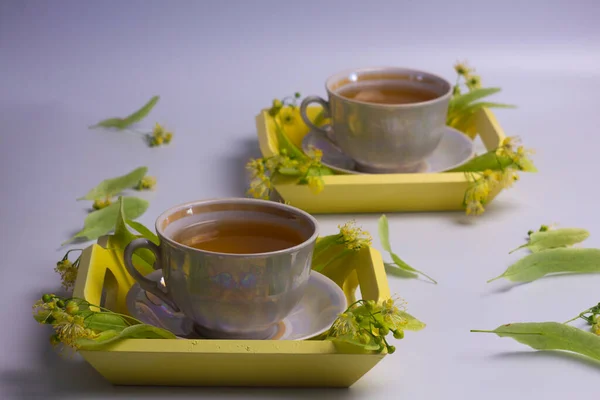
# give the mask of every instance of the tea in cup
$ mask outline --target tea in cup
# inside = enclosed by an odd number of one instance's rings
[[[424,169],[424,160],[431,155],[441,140],[446,124],[447,111],[452,92],[452,85],[444,79],[433,74],[417,70],[392,67],[379,67],[351,70],[336,74],[327,79],[326,86],[328,101],[316,96],[309,96],[302,101],[300,108],[301,115],[305,123],[316,133],[322,135],[355,161],[358,170],[370,173],[391,173],[414,172]],[[316,127],[307,116],[307,106],[312,103],[317,103],[323,106],[326,117],[331,119],[333,125],[326,127]]]
[[[159,298],[176,311],[180,311],[193,321],[199,334],[210,338],[233,339],[263,339],[271,337],[277,329],[277,324],[283,320],[300,301],[308,284],[313,250],[318,234],[317,220],[309,214],[292,206],[270,201],[240,198],[191,202],[171,208],[158,217],[155,228],[161,242],[158,246],[146,239],[135,239],[125,248],[124,257],[126,268],[143,289]],[[133,264],[132,256],[137,249],[150,249],[157,257],[153,268],[162,269],[165,286],[141,276]]]

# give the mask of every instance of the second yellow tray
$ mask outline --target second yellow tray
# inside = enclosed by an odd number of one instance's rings
[[[300,185],[290,182],[274,184],[275,189],[281,197],[291,205],[314,214],[327,213],[352,213],[418,211],[437,211],[462,210],[464,195],[469,183],[463,172],[450,173],[388,174],[335,175],[322,177],[325,184],[322,193],[315,194],[305,185]],[[493,113],[487,109],[480,109],[476,115],[475,122],[478,134],[488,150],[496,149],[505,136]],[[266,157],[276,154],[278,150],[277,137],[268,110],[263,110],[256,116],[257,133],[262,154]],[[496,189],[490,196],[488,201],[492,200],[500,190]],[[319,108],[314,108],[310,111],[315,114]]]

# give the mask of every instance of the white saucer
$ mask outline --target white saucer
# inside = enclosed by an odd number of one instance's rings
[[[305,294],[300,302],[278,326],[274,335],[266,340],[302,340],[314,337],[328,330],[339,314],[345,311],[347,307],[347,301],[342,289],[330,279],[316,271],[311,271]],[[193,322],[181,313],[175,312],[155,296],[145,291],[136,282],[127,294],[126,303],[130,315],[144,323],[156,326],[170,331],[180,338],[191,339],[203,339],[195,330]],[[147,278],[158,282],[162,277],[162,271],[158,270],[146,276]]]
[[[467,136],[461,132],[451,127],[447,126],[440,142],[436,149],[425,161],[421,169],[415,172],[422,173],[434,173],[443,172],[458,167],[473,157],[474,153],[474,145],[472,140]],[[355,163],[350,157],[345,154],[336,146],[331,143],[315,132],[311,131],[304,138],[302,144],[303,151],[306,153],[312,146],[323,151],[322,164],[336,171],[347,174],[364,174],[364,172],[357,171]]]

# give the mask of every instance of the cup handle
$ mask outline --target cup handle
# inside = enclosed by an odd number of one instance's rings
[[[337,148],[337,144],[332,136],[332,131],[330,125],[325,128],[316,126],[310,119],[308,116],[307,111],[308,106],[312,103],[316,103],[320,104],[323,108],[325,119],[330,117],[329,103],[321,97],[317,96],[308,96],[302,100],[300,107],[300,113],[301,117],[306,125],[313,131],[319,134]]]
[[[153,281],[143,276],[135,267],[133,263],[133,258],[134,252],[138,249],[147,249],[153,252],[155,256],[155,261],[152,267],[156,270],[161,268],[160,251],[159,247],[149,240],[143,238],[139,238],[130,242],[126,247],[124,251],[124,263],[126,268],[129,273],[139,284],[142,289],[158,297],[177,312],[181,311],[179,308],[172,300],[167,288],[161,286],[159,282]]]

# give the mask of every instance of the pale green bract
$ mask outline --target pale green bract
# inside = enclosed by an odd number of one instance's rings
[[[537,231],[530,234],[528,243],[525,244],[510,252],[511,253],[522,248],[528,248],[530,251],[535,252],[556,248],[567,247],[582,242],[588,238],[590,234],[587,230],[578,228],[562,228],[560,229],[541,231]]]
[[[135,325],[129,326],[119,331],[115,330],[108,330],[101,332],[99,336],[94,339],[88,339],[82,338],[77,341],[77,345],[80,350],[97,350],[121,340],[130,338],[131,339],[137,338],[152,339],[176,339],[175,335],[167,330],[144,324],[137,324]]]
[[[126,224],[127,218],[132,217],[127,213],[126,206],[126,198],[120,197],[118,201],[115,205],[119,207],[119,211],[115,217],[115,225],[114,233],[108,237],[108,247],[122,256],[123,253],[127,245],[133,240],[139,238],[129,231]],[[155,259],[154,253],[147,249],[140,249],[134,253],[132,259],[134,264],[143,275],[147,274],[153,271],[153,266]],[[144,237],[152,241],[153,239],[144,235],[144,234],[134,227]],[[141,224],[138,224],[138,228],[140,228]],[[147,228],[146,231],[151,232]]]
[[[135,169],[127,174],[117,177],[106,179],[104,180],[94,188],[93,188],[84,196],[76,200],[98,200],[109,199],[113,196],[123,191],[123,190],[131,188],[137,185],[140,180],[146,175],[148,168],[144,166]]]
[[[552,273],[591,273],[600,272],[600,249],[586,248],[556,248],[529,254],[512,265],[501,275],[488,281],[488,283],[501,278],[505,278],[514,282],[530,282]]]
[[[501,337],[509,337],[536,350],[563,350],[581,354],[594,359],[600,361],[600,336],[598,336],[572,326],[555,322],[543,322],[539,323],[518,323],[503,325],[492,331],[476,330],[470,332],[487,333],[494,333]]]
[[[120,211],[120,203],[114,203],[106,207],[88,214],[84,222],[84,228],[67,241],[63,243],[63,245],[79,238],[85,238],[88,240],[93,240],[108,233],[115,228],[115,224]],[[148,206],[148,202],[143,199],[135,197],[123,197],[123,212],[126,217],[130,219],[135,219],[142,215],[146,210]]]
[[[129,219],[128,219],[124,222],[138,232],[143,237],[149,240],[154,243],[154,244],[159,245],[159,239],[157,235],[148,228],[142,224],[140,222]]]
[[[131,125],[142,120],[143,118],[147,116],[159,100],[159,96],[154,96],[143,106],[139,109],[133,113],[126,117],[122,118],[112,118],[106,119],[90,127],[91,128],[103,127],[104,128],[114,128],[120,130],[125,129]]]
[[[389,240],[389,226],[388,221],[386,215],[382,215],[379,220],[378,225],[378,231],[381,245],[384,250],[390,254],[395,265],[403,271],[408,273],[407,277],[414,277],[414,274],[420,274],[437,284],[435,280],[424,273],[412,267],[405,262],[397,255],[392,251],[391,246]],[[393,265],[389,263],[385,265]],[[413,274],[412,276],[409,274]]]

